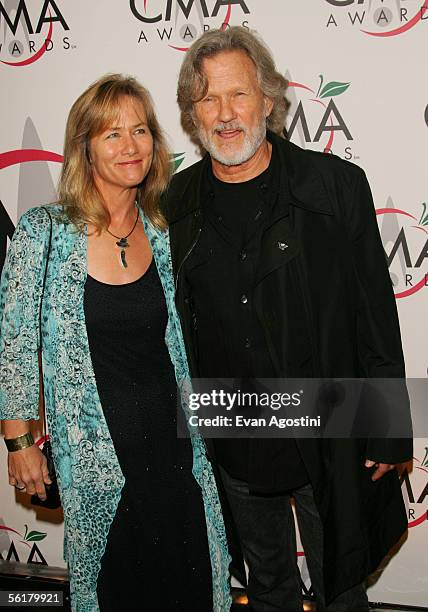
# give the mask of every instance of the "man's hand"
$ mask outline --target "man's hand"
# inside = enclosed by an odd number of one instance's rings
[[[394,464],[380,463],[376,462],[372,460],[366,459],[365,464],[365,468],[371,468],[375,465],[377,469],[373,472],[372,477],[372,481],[378,480],[386,473],[392,470],[396,467]]]
[[[45,484],[52,484],[48,474],[47,462],[45,457],[36,444],[27,448],[13,452],[8,453],[9,484],[31,495],[36,493],[41,500],[46,500],[46,495]]]

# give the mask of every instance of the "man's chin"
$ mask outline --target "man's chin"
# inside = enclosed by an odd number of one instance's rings
[[[227,153],[219,151],[217,149],[210,152],[212,158],[223,165],[228,166],[235,166],[240,165],[246,162],[251,156],[247,152],[241,151]]]
[[[216,156],[212,156],[214,160],[223,165],[229,167],[241,165],[243,163],[248,160],[235,159],[237,158],[229,159],[224,157]]]
[[[224,141],[218,142],[218,138],[207,139],[200,135],[201,144],[214,160],[225,166],[235,166],[243,164],[251,158],[258,148],[247,138],[240,142],[236,142],[237,138],[233,138],[230,142]],[[239,135],[239,141],[241,138]]]
[[[212,143],[209,152],[211,156],[217,161],[225,165],[229,166],[238,165],[243,163],[245,155],[244,147],[235,145],[231,143],[221,143],[220,147],[217,143]]]
[[[251,159],[255,154],[261,145],[266,134],[264,131],[264,134],[260,134],[260,144],[258,140],[254,143],[254,139],[245,138],[242,142],[225,142],[219,143],[211,141],[210,146],[207,150],[213,159],[225,166],[237,166],[243,164]]]

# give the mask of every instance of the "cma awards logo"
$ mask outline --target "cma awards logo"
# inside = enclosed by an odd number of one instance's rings
[[[69,32],[69,27],[63,12],[54,0],[33,1],[17,0],[0,0],[0,63],[13,67],[24,67],[32,64],[56,48],[61,47],[66,50],[76,47],[71,44],[68,34],[59,39],[54,36],[54,29],[58,28],[64,32]]]
[[[187,51],[191,45],[201,34],[210,29],[217,28],[225,29],[232,24],[249,28],[247,17],[250,13],[248,6],[249,0],[130,0],[130,9],[132,14],[142,25],[138,38],[139,44],[152,42],[153,37],[167,44],[170,48],[180,51]]]
[[[313,86],[295,81],[287,74],[288,82],[287,97],[291,105],[286,124],[285,135],[304,148],[309,147],[328,153],[334,153],[348,159],[358,159],[349,143],[353,141],[352,135],[341,106],[341,96],[346,93],[351,84],[335,80],[329,81],[320,74],[318,85]]]
[[[410,472],[406,467],[403,472],[400,479],[408,514],[408,527],[413,528],[427,523],[428,517],[427,509],[428,495],[428,447],[425,448],[425,455],[423,459],[413,457],[413,468]]]
[[[334,28],[346,25],[359,29],[361,33],[373,37],[392,37],[397,36],[428,23],[428,0],[324,0],[329,6],[334,8],[330,13],[326,24],[326,28]]]
[[[387,206],[376,210],[382,239],[396,299],[408,297],[428,287],[428,210],[426,202],[421,204],[421,215],[416,216],[405,210],[395,208],[390,197]]]
[[[21,563],[27,563],[48,565],[37,543],[45,539],[47,535],[46,533],[34,530],[29,530],[28,525],[24,525],[25,529],[24,533],[12,527],[4,525],[4,523],[0,523],[0,560],[5,561],[11,561]]]

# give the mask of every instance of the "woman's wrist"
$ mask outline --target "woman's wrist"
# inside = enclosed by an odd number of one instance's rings
[[[2,430],[5,439],[12,439],[18,437],[27,433],[30,431],[30,421],[22,419],[9,419],[2,421]]]
[[[9,452],[13,452],[27,448],[34,444],[34,440],[30,430],[30,426],[29,421],[19,419],[14,420],[3,420],[3,426],[4,440]]]
[[[30,447],[34,445],[34,440],[33,436],[31,432],[28,432],[14,438],[5,438],[5,442],[8,452],[14,452]]]

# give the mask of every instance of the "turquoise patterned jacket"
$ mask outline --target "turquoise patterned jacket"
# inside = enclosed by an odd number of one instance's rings
[[[46,410],[64,511],[64,556],[69,565],[73,612],[95,612],[99,610],[96,592],[96,582],[109,530],[119,502],[124,479],[101,406],[90,356],[83,305],[84,287],[87,275],[87,236],[57,217],[58,207],[49,207],[54,219],[51,249],[42,309],[43,365]],[[38,419],[39,377],[38,369],[39,307],[48,246],[50,223],[46,209],[34,207],[21,217],[9,248],[2,276],[0,302],[1,324],[0,347],[0,419]],[[213,578],[213,612],[230,612],[230,601],[228,567],[230,562],[217,488],[201,437],[193,436],[193,474],[201,487],[205,509]],[[165,294],[169,317],[165,338],[178,381],[184,384],[189,377],[183,339],[174,300],[174,288],[167,233],[158,230],[142,216]]]

